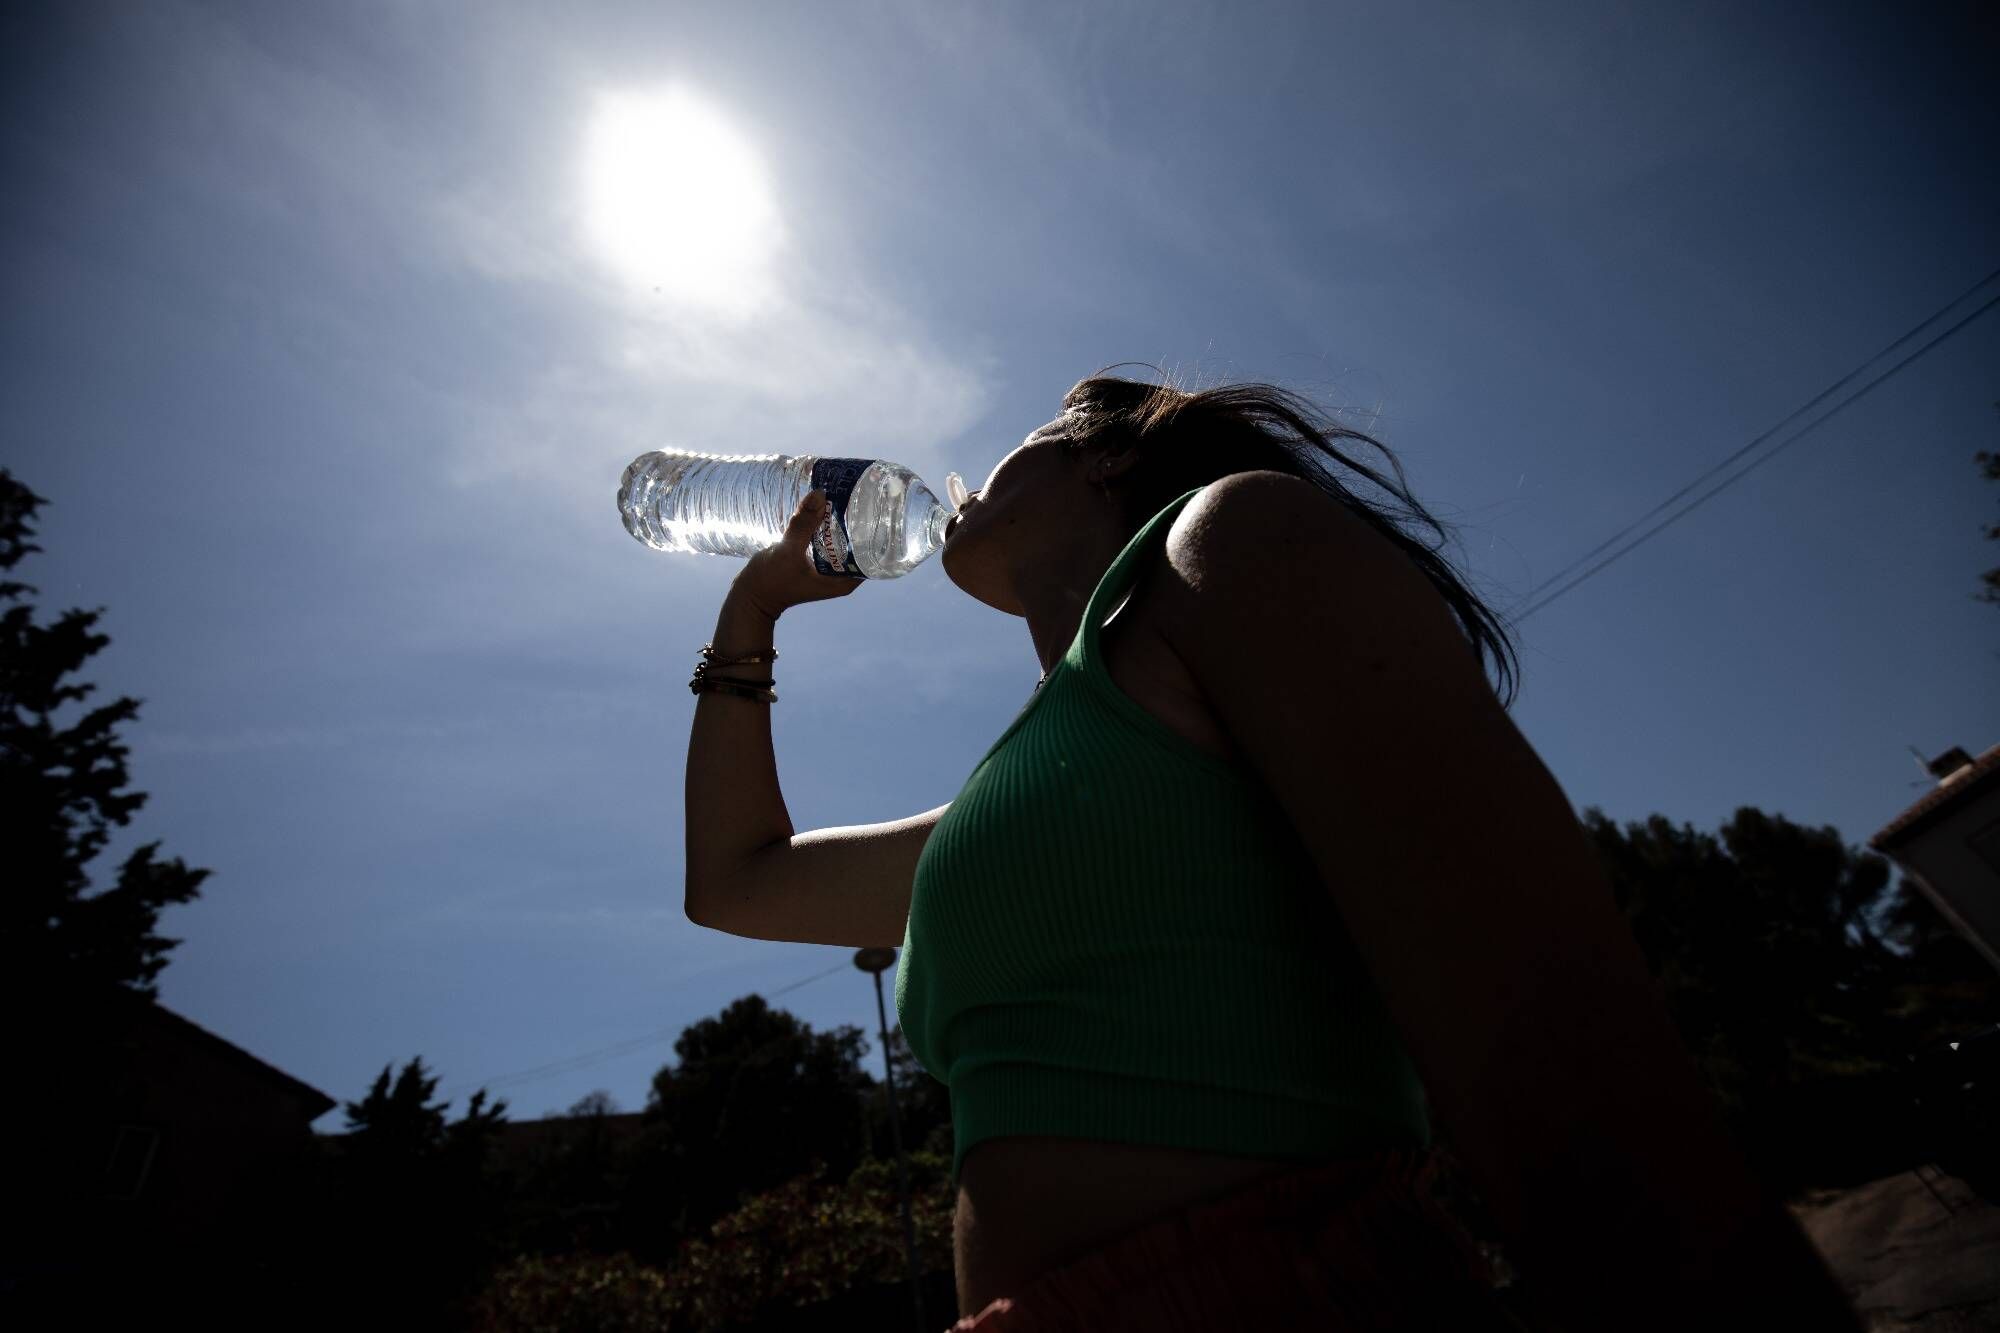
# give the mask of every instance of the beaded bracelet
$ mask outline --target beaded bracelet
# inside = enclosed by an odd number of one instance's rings
[[[710,691],[718,691],[768,703],[776,703],[777,697],[770,687],[775,684],[774,679],[757,681],[728,677],[712,677],[707,674],[710,665],[720,666],[774,662],[779,654],[776,649],[729,657],[717,656],[711,644],[705,644],[700,652],[704,660],[697,666],[688,687],[697,695]]]
[[[708,665],[733,665],[774,662],[779,655],[778,650],[774,648],[736,656],[719,656],[715,651],[712,644],[704,644],[700,653]]]

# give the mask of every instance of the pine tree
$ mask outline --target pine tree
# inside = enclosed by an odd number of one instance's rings
[[[472,1295],[492,1261],[504,1198],[489,1161],[491,1144],[505,1118],[505,1100],[486,1106],[486,1089],[475,1091],[461,1120],[447,1122],[448,1101],[432,1103],[439,1077],[426,1074],[421,1057],[410,1060],[393,1079],[386,1065],[362,1101],[343,1103],[349,1133],[339,1141],[331,1174],[335,1182],[328,1204],[333,1233],[323,1238],[336,1266],[366,1275],[342,1299],[397,1301],[411,1327],[451,1327],[447,1312]]]
[[[124,860],[113,886],[91,897],[88,865],[104,849],[111,825],[124,826],[148,797],[127,789],[126,751],[116,728],[136,718],[140,700],[124,696],[64,725],[55,717],[67,704],[80,703],[97,687],[68,680],[110,640],[92,630],[103,610],[70,609],[51,625],[35,625],[31,584],[0,580],[0,585],[0,769],[0,844],[7,848],[10,889],[3,899],[8,916],[0,935],[0,970],[25,1012],[64,1012],[69,1005],[98,1003],[115,990],[152,999],[168,952],[182,941],[155,934],[162,908],[192,901],[210,871],[156,858],[158,840],[139,847]],[[42,549],[29,541],[35,509],[48,502],[0,468],[0,570],[10,571],[28,554]]]
[[[110,826],[127,824],[148,797],[127,789],[126,750],[116,730],[136,717],[140,701],[126,696],[66,722],[57,716],[95,691],[73,675],[110,640],[92,629],[102,612],[70,609],[52,624],[37,625],[30,584],[0,578],[0,846],[5,852],[5,890],[0,897],[0,997],[12,1024],[9,1063],[15,1089],[0,1117],[0,1134],[16,1151],[0,1248],[29,1272],[74,1255],[103,1229],[101,1190],[116,1117],[129,1100],[128,1074],[139,1037],[133,1020],[156,1000],[156,977],[179,941],[157,935],[158,914],[165,906],[192,901],[209,871],[157,858],[157,840],[126,857],[111,887],[93,895],[88,867],[108,842]],[[48,502],[0,467],[0,572],[11,571],[32,552],[36,508]]]

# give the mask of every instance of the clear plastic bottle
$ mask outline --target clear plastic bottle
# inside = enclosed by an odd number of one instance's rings
[[[801,498],[814,489],[824,492],[828,511],[810,545],[818,572],[874,579],[901,578],[943,545],[945,525],[969,498],[958,473],[947,473],[948,504],[940,500],[911,469],[887,460],[783,455],[729,455],[664,448],[639,455],[622,474],[617,505],[628,533],[660,551],[719,554],[747,558],[779,541]]]

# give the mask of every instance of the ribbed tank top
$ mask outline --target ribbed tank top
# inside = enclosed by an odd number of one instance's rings
[[[949,1087],[955,1140],[953,1185],[971,1148],[994,1136],[1052,1135],[1305,1161],[1431,1142],[1422,1083],[1311,859],[1285,813],[1254,772],[1198,748],[1121,691],[1104,671],[1098,631],[1197,487],[1146,522],[1109,566],[1089,601],[1077,636],[1038,691],[979,762],[932,832],[917,865],[894,995],[903,1033],[919,1063]],[[1298,707],[1334,706],[1301,696]]]

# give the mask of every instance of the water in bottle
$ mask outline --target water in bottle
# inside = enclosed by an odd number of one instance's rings
[[[943,544],[945,525],[969,497],[957,473],[947,474],[948,504],[940,501],[913,471],[889,460],[782,455],[727,455],[666,448],[642,454],[623,472],[617,502],[626,529],[637,539],[660,551],[720,554],[746,558],[778,542],[799,501],[811,490],[822,490],[829,505],[810,543],[815,568],[822,574],[885,580],[907,574]]]

